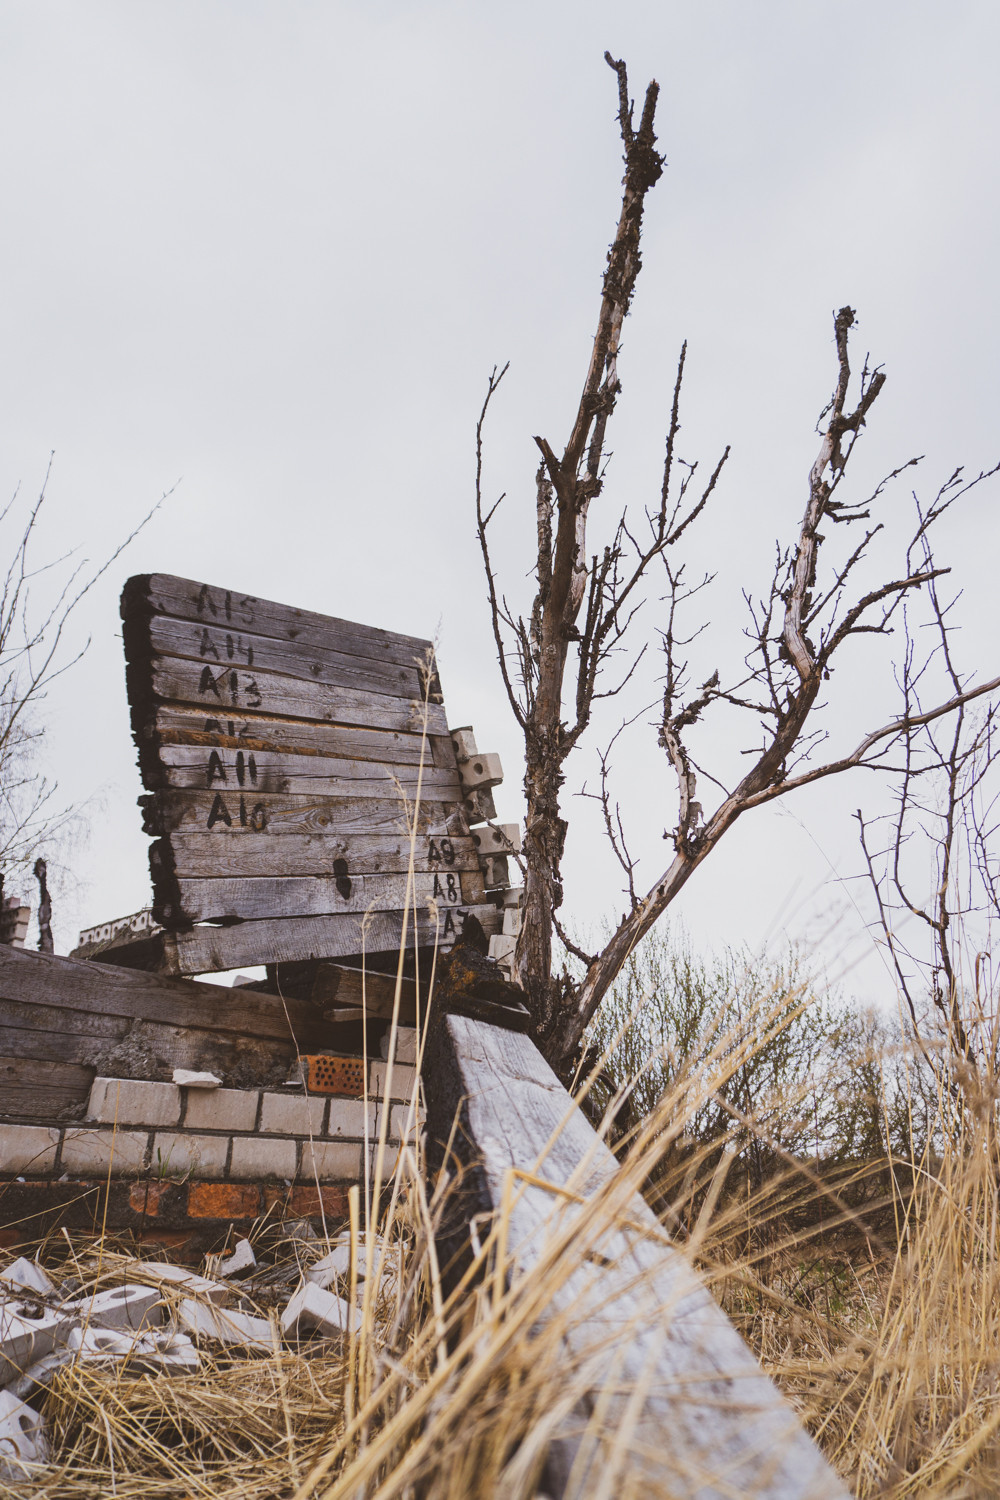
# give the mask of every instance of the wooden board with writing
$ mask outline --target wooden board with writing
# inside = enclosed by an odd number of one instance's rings
[[[489,935],[500,928],[499,912],[486,893],[430,642],[312,613],[221,588],[165,575],[130,578],[121,596],[128,690],[142,779],[145,830],[152,835],[153,917],[165,928],[163,967],[182,972],[390,950],[408,927],[411,942],[451,944],[473,916]]]

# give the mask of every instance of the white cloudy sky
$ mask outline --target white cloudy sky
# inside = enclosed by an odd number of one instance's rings
[[[730,441],[733,462],[690,562],[718,570],[699,670],[738,656],[742,587],[762,588],[776,537],[792,538],[832,374],[831,310],[848,301],[859,310],[858,355],[869,349],[890,375],[857,466],[859,484],[917,452],[925,494],[960,461],[977,470],[997,459],[998,7],[905,0],[673,0],[350,3],[345,0],[0,0],[0,159],[2,326],[0,492],[37,490],[51,449],[56,457],[41,552],[74,545],[101,559],[166,487],[178,486],[162,511],[88,601],[78,627],[94,637],[85,663],[54,687],[46,707],[51,763],[67,796],[101,795],[88,835],[72,857],[81,886],[59,909],[56,946],[66,951],[78,926],[134,910],[149,898],[116,608],[121,582],[132,571],[172,571],[405,632],[437,635],[450,720],[475,723],[481,748],[501,751],[509,778],[498,800],[503,817],[519,815],[519,750],[498,688],[471,515],[474,419],[490,367],[512,362],[489,434],[487,487],[508,492],[498,557],[515,596],[530,565],[535,432],[563,441],[585,365],[620,182],[614,84],[603,49],[627,58],[636,95],[652,75],[662,84],[658,134],[670,166],[649,201],[644,269],[620,367],[624,385],[602,515],[656,493],[665,415],[679,341],[690,340],[683,451],[708,463]],[[699,942],[751,941],[786,931],[816,939],[837,918],[830,952],[863,952],[861,921],[835,878],[859,867],[851,812],[875,786],[825,786],[744,821],[689,886],[679,912]],[[942,541],[962,585],[967,666],[996,673],[996,488],[979,491]],[[619,758],[623,803],[650,881],[676,813],[652,730],[641,726]],[[858,648],[831,687],[830,728],[844,743],[893,711],[887,660]],[[617,906],[619,881],[582,809],[567,860],[570,910],[585,924]],[[885,501],[887,571],[910,503],[904,488]],[[728,762],[722,733],[706,749]]]

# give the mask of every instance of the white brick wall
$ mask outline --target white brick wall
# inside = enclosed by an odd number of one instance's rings
[[[156,1131],[151,1152],[151,1169],[154,1175],[169,1178],[181,1177],[189,1174],[200,1178],[215,1179],[225,1176],[229,1144],[229,1137],[220,1135],[216,1136],[182,1132],[166,1132]]]
[[[75,1176],[85,1176],[95,1173],[100,1175],[137,1173],[144,1170],[148,1137],[146,1132],[67,1128],[63,1142],[61,1161],[63,1171]]]
[[[297,1143],[293,1140],[275,1138],[269,1139],[258,1137],[234,1137],[232,1144],[232,1154],[229,1176],[234,1179],[276,1178],[289,1181],[295,1178],[297,1167]]]
[[[417,1079],[416,1068],[397,1063],[392,1068],[390,1099],[408,1100],[412,1095]],[[370,1092],[377,1099],[384,1098],[386,1074],[389,1066],[387,1062],[372,1062],[370,1072]]]
[[[329,1116],[325,1134],[331,1137],[348,1137],[356,1140],[364,1139],[366,1118],[368,1137],[374,1136],[376,1128],[376,1107],[375,1102],[331,1097],[329,1104]]]
[[[188,1089],[184,1122],[185,1128],[235,1131],[253,1131],[256,1126],[258,1095],[256,1090],[221,1089]]]
[[[180,1120],[181,1096],[179,1088],[172,1084],[129,1079],[98,1078],[94,1080],[90,1095],[88,1119],[99,1123],[124,1125],[141,1124],[149,1126],[176,1125]]]
[[[263,1093],[262,1098],[261,1121],[261,1132],[304,1135],[322,1135],[326,1100],[320,1097]]]
[[[308,1183],[318,1176],[320,1181],[344,1179],[357,1180],[361,1175],[362,1145],[339,1141],[331,1142],[308,1142],[303,1143],[301,1180]]]
[[[59,1130],[46,1127],[9,1124],[0,1125],[0,1172],[14,1174],[48,1171],[54,1167],[60,1134]]]

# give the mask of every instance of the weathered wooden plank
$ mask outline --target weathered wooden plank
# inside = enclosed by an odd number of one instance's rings
[[[155,654],[180,657],[210,666],[216,675],[223,667],[234,666],[251,671],[266,671],[343,688],[373,692],[395,698],[418,699],[423,697],[423,684],[416,659],[405,665],[389,661],[374,661],[332,648],[329,642],[312,645],[298,641],[284,642],[248,631],[233,630],[155,615],[150,622],[150,643]]]
[[[251,830],[217,824],[211,832],[172,834],[171,842],[176,878],[237,878],[249,871],[258,876],[284,877],[332,873],[334,859],[346,859],[348,876],[405,873],[411,864],[411,840],[406,836],[352,834],[345,837],[319,834],[315,836],[288,834],[271,839],[268,833],[254,834]],[[414,839],[414,867],[426,872],[440,863],[455,871],[476,871],[479,867],[479,857],[471,838],[450,838],[451,854],[439,859],[432,857],[445,841],[420,835]],[[158,845],[152,847],[154,860],[159,858]]]
[[[411,887],[406,874],[369,876],[355,875],[266,878],[247,876],[231,879],[178,880],[182,910],[176,916],[180,922],[200,922],[224,918],[238,910],[244,920],[403,910],[408,904],[422,909],[433,901],[441,907],[483,904],[487,897],[479,870],[462,872],[442,868],[440,874],[416,876]]]
[[[186,744],[239,750],[269,750],[273,752],[319,755],[355,760],[370,760],[399,764],[440,764],[435,755],[436,748],[442,741],[450,747],[450,741],[444,736],[424,737],[420,734],[252,714],[236,716],[206,714],[203,709],[185,708],[170,704],[161,704],[156,707],[154,731],[161,744]]]
[[[415,817],[418,832],[429,836],[470,838],[464,815],[455,804],[422,797],[418,806],[404,809],[396,795],[384,800],[358,798],[334,799],[308,795],[286,794],[262,797],[267,837],[272,838],[290,834],[326,838],[333,828],[342,838],[354,835],[409,837],[408,819]],[[206,833],[211,819],[212,831],[231,832],[233,836],[253,836],[255,831],[248,821],[258,798],[243,798],[244,824],[240,815],[239,797],[223,800],[232,819],[231,829],[226,829],[224,819],[212,815],[218,812],[216,792],[166,789],[141,799],[144,810],[144,831],[149,834]]]
[[[416,924],[416,946],[431,947],[437,942],[442,948],[450,946],[460,934],[467,915],[476,918],[488,936],[499,930],[500,917],[496,907],[488,904],[444,909],[434,921],[426,911],[374,913],[370,916],[343,915],[244,922],[224,927],[199,926],[187,931],[164,935],[158,956],[147,960],[171,974],[206,973],[265,963],[293,962],[367,954],[392,953],[398,950],[405,928],[407,947],[413,947]],[[128,950],[124,950],[123,962],[129,962]]]
[[[339,759],[323,756],[223,749],[184,745],[164,745],[159,756],[167,785],[176,788],[204,789],[252,796],[256,793],[284,793],[342,798],[360,796],[377,800],[395,796],[402,809],[404,797],[412,801],[419,789],[439,801],[460,798],[455,773],[429,765],[421,769],[412,765],[377,764],[370,761]]]
[[[56,1060],[46,1062],[43,1068],[32,1059],[0,1055],[0,1114],[14,1119],[41,1117],[51,1120],[59,1119],[78,1106],[87,1096],[94,1074],[94,1068]]]
[[[151,683],[153,695],[162,700],[195,705],[216,716],[259,710],[266,714],[420,734],[444,735],[448,730],[443,706],[417,698],[412,700],[315,683],[275,673],[226,667],[217,672],[195,662],[168,656],[156,656],[151,661]]]
[[[631,1492],[727,1500],[739,1494],[769,1500],[846,1500],[846,1491],[681,1254],[668,1243],[662,1227],[526,1036],[458,1016],[447,1016],[436,1030],[425,1066],[431,1139],[448,1140],[457,1105],[468,1166],[482,1184],[494,1213],[506,1213],[506,1243],[518,1276],[529,1277],[560,1240],[570,1245],[550,1277],[551,1293],[544,1312],[560,1330],[568,1366],[593,1380],[590,1402],[609,1441],[623,1420],[631,1423],[625,1487]],[[545,1487],[556,1496],[563,1494],[567,1475],[549,1472]],[[587,1486],[586,1460],[580,1455],[574,1493]],[[535,1183],[511,1174],[528,1173]],[[566,1446],[576,1441],[567,1428]]]
[[[338,649],[375,660],[411,665],[415,656],[422,660],[434,649],[431,641],[352,622],[169,575],[154,574],[134,581],[153,612],[212,626],[248,630],[283,641],[293,641],[309,647],[329,645],[332,640],[338,642]]]
[[[157,1021],[177,1027],[193,1026],[208,1031],[242,1035],[259,1040],[287,1040],[290,1022],[297,1034],[315,1024],[315,1013],[308,1003],[278,996],[137,971],[130,968],[5,948],[0,950],[0,997],[23,1006],[53,1007],[93,1014]]]

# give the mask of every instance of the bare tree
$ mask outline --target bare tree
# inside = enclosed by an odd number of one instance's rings
[[[44,562],[36,562],[37,540],[52,464],[51,457],[38,498],[24,508],[18,489],[0,512],[0,551],[10,558],[0,580],[0,895],[5,874],[28,869],[41,850],[49,851],[79,810],[59,803],[57,785],[46,776],[40,760],[45,728],[38,712],[51,685],[82,658],[90,642],[73,633],[74,614],[81,602],[158,509],[169,492],[159,500],[105,562],[93,568],[70,552]]]
[[[930,528],[955,497],[977,483],[953,476],[919,523],[901,575],[860,594],[851,587],[881,523],[865,526],[886,485],[911,464],[895,470],[862,502],[844,500],[840,493],[849,460],[886,376],[866,362],[855,384],[847,345],[856,314],[846,306],[834,318],[837,365],[834,392],[821,417],[821,443],[808,477],[806,509],[792,546],[778,546],[773,577],[762,597],[745,596],[750,615],[745,672],[724,686],[717,670],[692,691],[684,651],[698,631],[682,624],[708,579],[689,583],[679,546],[701,517],[717,488],[729,450],[724,451],[703,485],[696,484],[697,466],[682,461],[676,450],[686,345],[681,350],[674,386],[661,491],[638,525],[623,513],[605,546],[588,555],[587,519],[603,488],[608,457],[607,430],[619,394],[618,347],[641,265],[640,242],[645,198],[663,172],[653,127],[659,85],[650,82],[636,129],[625,64],[604,54],[618,81],[618,117],[625,162],[621,213],[605,271],[594,346],[571,431],[560,455],[545,437],[535,437],[542,458],[536,476],[536,594],[527,616],[513,612],[497,582],[487,533],[500,501],[487,509],[483,483],[483,437],[488,408],[507,369],[493,371],[477,427],[477,520],[499,661],[510,706],[524,737],[527,812],[524,857],[525,890],[515,967],[534,1014],[538,1038],[556,1067],[568,1065],[593,1014],[629,955],[724,835],[745,812],[817,780],[860,766],[888,769],[887,752],[919,724],[930,724],[1000,686],[1000,678],[974,687],[956,680],[948,700],[917,712],[910,702],[846,754],[819,765],[807,763],[823,736],[812,725],[819,695],[843,643],[861,634],[886,634],[904,599],[941,577],[927,540]],[[567,760],[588,730],[596,702],[620,691],[642,655],[629,634],[652,569],[665,579],[664,616],[657,626],[664,654],[660,742],[678,787],[678,811],[671,862],[644,892],[636,887],[635,868],[608,785],[609,759],[603,755],[600,798],[613,851],[626,873],[629,909],[601,953],[584,953],[559,925],[565,828],[560,801]],[[720,801],[706,817],[698,794],[699,774],[687,744],[692,725],[721,703],[753,720],[752,740],[742,747],[751,764],[735,786],[720,786]],[[825,530],[862,525],[861,538],[831,565],[824,550]],[[586,966],[582,982],[551,972],[556,934]],[[627,643],[633,660],[623,679],[606,686],[605,668]]]

